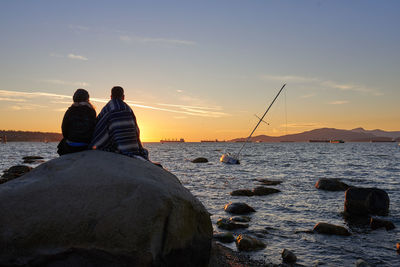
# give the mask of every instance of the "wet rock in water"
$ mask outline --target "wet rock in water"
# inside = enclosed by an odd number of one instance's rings
[[[248,216],[233,216],[235,217],[231,217],[230,220],[238,222],[250,222],[251,220],[252,219]]]
[[[220,232],[218,233],[214,233],[213,236],[214,239],[223,243],[231,243],[235,241],[235,239],[232,233],[230,232]]]
[[[193,163],[207,163],[208,161],[208,159],[203,157],[198,157],[200,158],[197,158],[191,161]]]
[[[231,203],[226,204],[224,208],[225,211],[229,213],[235,214],[242,215],[248,214],[252,212],[255,212],[255,209],[245,203],[239,202],[234,203],[230,202]]]
[[[350,236],[351,234],[345,227],[321,222],[319,222],[314,226],[313,231],[318,233],[320,234],[335,235],[346,236]]]
[[[369,214],[374,215],[379,215],[384,216],[388,214],[389,210],[389,204],[390,202],[388,194],[383,190],[376,188],[368,188],[350,187],[345,193],[344,211],[351,215],[364,216]]]
[[[149,162],[108,152],[91,150],[62,156],[42,164],[18,179],[8,182],[0,187],[0,245],[6,249],[0,249],[0,266],[8,266],[18,263],[21,267],[36,262],[42,262],[50,266],[208,266],[213,232],[210,215],[200,201],[184,188],[176,176]]]
[[[239,190],[235,190],[230,193],[230,195],[235,196],[253,196],[254,194],[251,190],[247,189],[237,189]]]
[[[247,228],[249,227],[249,224],[237,222],[231,220],[227,218],[221,218],[223,219],[219,219],[216,224],[217,224],[218,228],[224,229],[227,230],[233,230]]]
[[[369,263],[362,259],[357,259],[356,263],[355,261],[355,266],[358,267],[371,267],[371,265]]]
[[[253,189],[253,191],[254,195],[258,196],[262,196],[272,194],[282,192],[279,190],[274,188],[270,188],[262,186],[260,186]]]
[[[268,186],[278,185],[282,183],[283,182],[279,180],[275,180],[261,179],[256,179],[256,180],[264,185],[270,185]]]
[[[350,186],[342,182],[338,179],[334,178],[321,178],[316,182],[315,187],[318,189],[330,191],[344,191],[348,189],[349,187]]]
[[[371,218],[370,221],[370,226],[372,230],[374,230],[380,228],[385,228],[387,230],[391,230],[395,228],[395,225],[390,221],[380,219],[376,218]]]
[[[297,256],[291,251],[287,249],[283,249],[282,254],[282,259],[284,263],[292,263],[296,262],[297,258]]]
[[[43,157],[39,156],[26,156],[22,158],[24,159],[22,160],[36,160],[45,159]]]
[[[32,167],[27,166],[23,165],[17,165],[11,167],[7,170],[5,170],[3,175],[1,176],[0,180],[0,184],[4,183],[19,177],[32,170]]]
[[[265,248],[266,246],[263,242],[255,238],[248,235],[242,234],[241,234],[236,238],[236,242],[237,248],[241,251],[255,251],[260,250]]]
[[[396,249],[399,254],[400,252],[400,243],[397,243],[396,245]]]

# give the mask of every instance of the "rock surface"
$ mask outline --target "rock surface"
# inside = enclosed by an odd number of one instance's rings
[[[0,185],[0,266],[14,265],[49,266],[56,263],[65,266],[130,266],[134,264],[141,266],[163,265],[170,266],[208,266],[212,236],[212,225],[208,213],[204,207],[179,181],[173,174],[146,161],[103,151],[86,151],[66,155],[43,164],[22,177]]]
[[[336,235],[345,236],[349,236],[352,234],[344,227],[335,225],[321,222],[319,222],[314,226],[313,231],[321,234]]]
[[[233,214],[243,215],[248,214],[252,212],[255,212],[255,209],[245,203],[239,202],[235,203],[229,202],[231,203],[226,204],[224,208],[225,211],[230,213]]]
[[[388,194],[383,190],[376,188],[361,188],[351,187],[345,192],[345,196],[344,211],[350,215],[365,216],[369,214],[374,215],[379,215],[384,216],[389,213],[389,204],[390,202]]]
[[[236,242],[237,248],[241,251],[254,251],[264,249],[266,246],[263,242],[255,238],[248,235],[242,234],[241,234],[237,237]]]
[[[230,195],[235,196],[253,196],[254,194],[251,190],[247,189],[237,189],[239,190],[235,190],[230,193]]]
[[[253,194],[257,196],[262,196],[277,193],[282,192],[279,190],[274,188],[270,188],[262,186],[259,186],[253,189]]]
[[[271,180],[265,179],[259,178],[261,179],[256,179],[256,180],[264,185],[270,185],[268,186],[278,185],[282,183],[282,181],[278,180]]]
[[[330,178],[321,178],[316,182],[315,187],[318,189],[330,191],[344,191],[348,189],[349,187],[350,186],[342,182],[338,179]]]
[[[213,237],[214,239],[223,243],[231,243],[235,241],[235,239],[232,233],[230,232],[224,232],[220,233],[214,233]]]

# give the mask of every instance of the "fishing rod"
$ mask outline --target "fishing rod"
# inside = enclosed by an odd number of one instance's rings
[[[249,140],[259,125],[263,120],[266,115],[282,91],[286,85],[287,84],[284,84],[275,97],[272,102],[269,106],[268,108],[260,119],[259,121],[246,140],[240,149],[236,156],[236,159],[239,159],[239,155],[242,150]]]

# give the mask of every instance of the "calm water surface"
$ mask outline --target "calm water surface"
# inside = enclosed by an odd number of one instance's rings
[[[267,248],[258,252],[249,253],[252,257],[276,263],[281,261],[280,254],[283,248],[293,250],[298,258],[298,263],[308,266],[318,264],[328,266],[352,266],[357,259],[361,258],[372,264],[380,266],[400,266],[400,255],[396,254],[395,246],[400,240],[400,198],[399,194],[400,184],[400,147],[395,143],[350,143],[340,144],[318,143],[250,143],[242,152],[240,165],[226,165],[219,162],[219,158],[222,153],[239,151],[240,143],[173,143],[167,144],[149,143],[144,145],[149,149],[151,160],[160,162],[163,166],[178,177],[186,188],[201,200],[212,215],[211,219],[216,230],[215,222],[220,218],[230,216],[223,211],[223,206],[230,201],[238,201],[245,202],[257,210],[253,215],[249,228],[244,231],[255,234],[267,244]],[[365,187],[377,187],[385,190],[390,196],[390,215],[384,218],[391,221],[399,228],[390,231],[382,230],[371,231],[368,227],[357,227],[346,223],[340,213],[343,209],[344,199],[344,192],[329,192],[318,190],[313,186],[319,178],[339,178],[351,185]],[[47,160],[57,157],[55,143],[9,143],[0,145],[1,156],[0,163],[1,170],[20,163],[23,156],[32,155],[41,155]],[[283,192],[267,196],[247,197],[232,197],[229,193],[234,190],[242,188],[251,189],[259,185],[255,178],[261,178],[282,180],[283,184],[273,186]],[[350,229],[353,235],[349,237],[329,236],[308,234],[299,232],[312,229],[317,222],[326,222],[344,226]],[[206,157],[210,163],[202,164],[194,164],[189,161],[198,157]],[[235,249],[235,245],[231,243],[230,247]]]

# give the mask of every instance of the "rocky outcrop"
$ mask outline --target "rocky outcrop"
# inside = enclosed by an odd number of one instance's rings
[[[214,239],[223,243],[231,243],[235,241],[235,239],[232,233],[230,232],[224,232],[220,233],[214,233],[213,237]]]
[[[208,161],[208,159],[203,157],[198,157],[200,158],[197,158],[191,161],[193,163],[207,163]]]
[[[345,236],[349,236],[352,234],[344,227],[335,225],[321,222],[319,222],[314,226],[313,231],[320,234],[335,235]]]
[[[243,215],[255,212],[255,209],[245,203],[239,202],[235,203],[229,202],[231,203],[226,204],[224,208],[225,211],[232,214]]]
[[[388,194],[383,190],[376,188],[362,188],[350,187],[345,193],[344,211],[350,215],[362,216],[375,215],[379,215],[384,216],[389,213],[389,204],[390,202]]]
[[[370,226],[372,230],[374,230],[380,228],[385,228],[387,230],[391,230],[395,228],[395,224],[394,226],[393,222],[376,218],[371,218],[370,221]]]
[[[5,170],[3,175],[1,176],[0,180],[0,184],[4,183],[19,177],[32,170],[32,168],[28,166],[22,165],[11,166],[8,170]]]
[[[39,266],[57,264],[66,266],[208,266],[212,236],[212,225],[208,213],[202,204],[186,189],[173,174],[146,161],[103,151],[86,151],[66,155],[42,164],[25,175],[0,186],[0,266],[19,265]]]
[[[329,178],[321,178],[316,182],[315,187],[318,189],[330,191],[344,191],[348,189],[349,187],[350,186],[342,182],[338,179],[333,178],[327,179]]]
[[[241,251],[254,251],[264,249],[266,246],[263,242],[255,238],[248,235],[241,234],[236,238],[236,242],[237,248]]]

